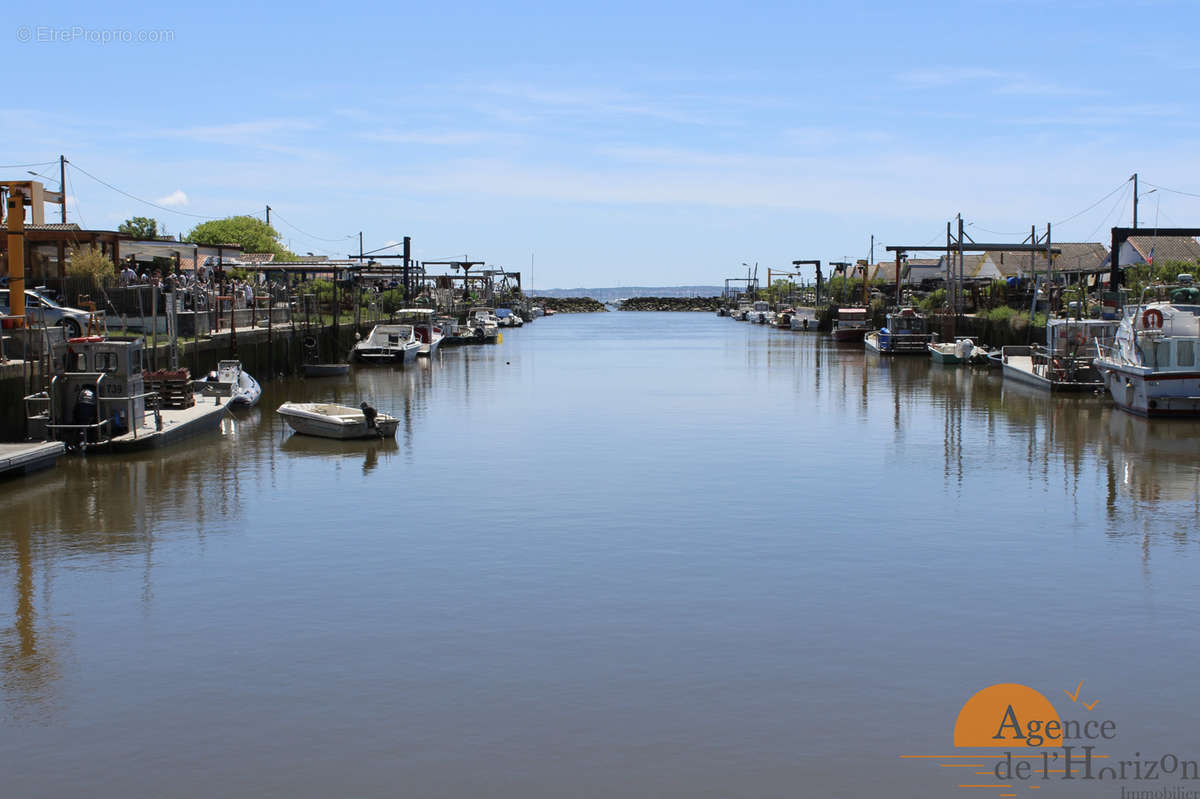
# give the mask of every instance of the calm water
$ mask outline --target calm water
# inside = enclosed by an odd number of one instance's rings
[[[815,336],[775,331],[702,314],[560,315],[505,334],[501,347],[446,350],[431,368],[357,371],[347,380],[270,383],[257,410],[235,415],[221,433],[141,457],[68,459],[54,472],[0,485],[0,796],[535,797],[997,796],[995,789],[969,792],[935,760],[900,760],[899,754],[951,754],[954,718],[965,699],[993,682],[1023,682],[1072,710],[1060,691],[1077,687],[1119,723],[1124,750],[1200,756],[1193,710],[1200,704],[1197,553],[1200,425],[1145,423],[1094,400],[1052,400],[1003,386],[999,377],[912,360],[887,361]],[[291,439],[272,411],[283,399],[365,399],[403,419],[396,442],[385,445]],[[1118,794],[1117,787],[1071,792],[1057,784],[1043,796]]]

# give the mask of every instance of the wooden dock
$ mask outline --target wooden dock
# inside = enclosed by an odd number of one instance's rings
[[[58,458],[64,453],[65,448],[62,442],[22,442],[20,443],[0,443],[0,478],[22,475],[54,466]]]

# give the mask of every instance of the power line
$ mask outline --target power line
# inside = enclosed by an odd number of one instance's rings
[[[209,220],[221,219],[226,217],[204,215],[181,211],[149,201],[131,194],[101,179],[80,167],[75,162],[69,161],[67,166],[79,171],[95,181],[129,198],[164,211],[190,217]]]
[[[326,242],[333,242],[335,243],[354,238],[353,234],[335,238],[330,238],[322,237],[309,233],[298,227],[279,214],[273,206],[271,209],[275,217],[282,221],[294,230],[305,236],[314,240]]]
[[[1113,190],[1086,208],[1079,212],[1062,220],[1052,223],[1056,226],[1059,226],[1076,218],[1086,213],[1102,203],[1110,197],[1123,189],[1130,181],[1132,178],[1123,182]]]
[[[71,190],[71,194],[74,200],[76,215],[80,222],[80,226],[86,230],[86,227],[79,206],[78,194],[74,188],[70,174],[68,172],[64,174]],[[66,203],[66,197],[63,197],[63,202]]]
[[[56,160],[53,161],[24,164],[0,165],[0,169],[19,168],[23,168],[53,165],[59,162]]]
[[[1200,198],[1200,194],[1193,193],[1169,188],[1151,183],[1147,181],[1142,181],[1147,185],[1159,190],[1190,197]]]
[[[972,227],[978,230],[991,234],[1001,236],[1013,236],[1024,235],[1020,233],[1000,232],[984,228],[973,222],[968,222],[966,226]]]
[[[1119,219],[1124,213],[1125,207],[1128,203],[1129,197],[1119,197],[1110,210],[1102,219],[1098,226],[1090,233],[1086,240],[1093,240],[1103,227],[1104,228],[1117,210],[1118,203],[1120,206],[1120,214],[1117,218]]]

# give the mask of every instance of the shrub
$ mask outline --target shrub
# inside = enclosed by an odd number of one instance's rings
[[[97,285],[101,285],[112,282],[116,276],[115,265],[110,257],[100,252],[93,244],[79,247],[72,247],[69,251],[69,261],[66,268],[66,273],[73,277],[91,277]]]

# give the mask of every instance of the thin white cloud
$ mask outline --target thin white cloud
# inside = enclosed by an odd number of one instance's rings
[[[480,131],[369,131],[361,134],[361,138],[370,141],[386,143],[409,144],[421,144],[441,146],[468,145],[482,143],[499,137]]]
[[[189,198],[182,189],[178,189],[173,192],[163,197],[158,198],[156,202],[161,205],[169,207],[176,207],[189,205]]]
[[[905,71],[895,76],[898,82],[911,89],[924,90],[954,87],[970,87],[996,95],[1027,96],[1086,96],[1100,94],[1094,90],[1070,86],[1025,72],[976,67],[930,67]]]

